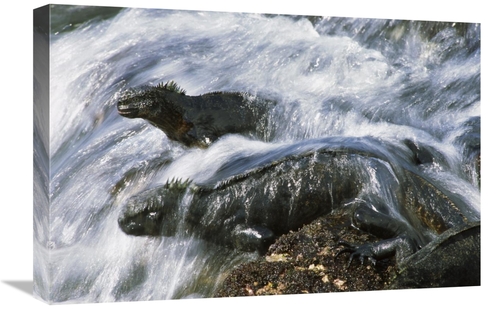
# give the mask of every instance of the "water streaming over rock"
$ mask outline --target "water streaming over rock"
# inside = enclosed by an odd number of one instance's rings
[[[68,21],[56,18],[68,13],[63,8],[60,16],[55,13],[50,45],[50,143],[49,147],[50,165],[50,235],[48,239],[38,233],[35,219],[35,250],[50,255],[50,264],[35,260],[35,286],[43,290],[46,276],[50,278],[52,292],[51,297],[55,302],[93,302],[143,300],[211,296],[225,275],[234,265],[255,258],[256,254],[235,252],[186,236],[156,238],[127,236],[118,228],[117,219],[121,209],[128,198],[148,188],[174,178],[189,179],[201,183],[211,178],[219,167],[238,156],[258,156],[278,148],[321,137],[371,137],[396,149],[406,149],[405,142],[414,141],[436,150],[438,159],[421,167],[423,173],[467,202],[471,208],[480,209],[480,187],[476,158],[468,149],[479,150],[480,94],[480,25],[339,18],[311,18],[292,16],[184,11],[128,9],[103,14],[68,29]],[[123,89],[147,84],[154,85],[174,79],[190,96],[215,91],[237,91],[274,100],[279,104],[272,116],[273,137],[269,142],[258,141],[239,136],[229,136],[204,149],[189,149],[169,140],[161,131],[140,119],[125,119],[116,112],[116,100]],[[71,8],[76,16],[87,16],[85,8]],[[35,144],[35,153],[41,149],[43,145]]]

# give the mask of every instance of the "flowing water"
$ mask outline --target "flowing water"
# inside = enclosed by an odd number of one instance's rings
[[[256,258],[257,254],[233,252],[190,237],[135,237],[124,234],[118,227],[117,217],[128,198],[154,185],[175,177],[202,182],[210,178],[220,166],[237,156],[265,153],[282,146],[323,137],[371,137],[398,150],[407,139],[427,145],[437,150],[441,159],[421,167],[422,172],[465,200],[473,208],[480,209],[480,181],[465,146],[479,143],[480,95],[480,25],[338,18],[311,18],[291,16],[185,11],[127,9],[99,15],[99,9],[89,17],[85,8],[63,7],[53,12],[53,27],[50,38],[50,145],[46,146],[50,159],[49,175],[50,231],[48,238],[40,232],[41,216],[35,216],[34,228],[35,250],[35,292],[41,294],[49,290],[53,302],[98,302],[200,297],[211,297],[232,266]],[[127,88],[148,84],[153,85],[173,79],[191,96],[213,91],[238,91],[275,100],[279,106],[272,116],[273,136],[270,141],[253,141],[241,136],[227,136],[205,150],[188,149],[168,140],[162,132],[140,119],[125,119],[116,113],[116,102],[120,92]],[[82,20],[77,25],[63,19],[70,13]],[[35,143],[35,155],[45,146]]]

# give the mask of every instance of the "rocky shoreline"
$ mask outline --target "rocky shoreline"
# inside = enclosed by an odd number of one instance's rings
[[[293,294],[360,291],[451,286],[469,286],[480,285],[480,223],[463,228],[446,232],[433,242],[413,255],[398,266],[394,257],[379,261],[374,265],[366,259],[363,264],[356,258],[349,264],[349,253],[337,254],[343,247],[337,243],[341,240],[355,244],[360,244],[379,240],[375,236],[357,229],[350,224],[350,214],[348,210],[327,215],[316,220],[297,231],[283,235],[270,247],[266,255],[255,261],[239,265],[228,275],[215,297],[224,297]]]

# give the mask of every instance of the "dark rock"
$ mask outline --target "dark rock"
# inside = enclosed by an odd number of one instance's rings
[[[350,214],[346,212],[340,212],[322,217],[305,226],[300,230],[283,235],[270,247],[267,255],[259,260],[239,265],[228,275],[221,288],[215,296],[222,297],[262,295],[291,294],[378,290],[387,288],[390,279],[395,273],[395,259],[393,258],[379,262],[375,265],[369,264],[362,265],[359,261],[353,261],[348,268],[349,254],[342,254],[335,257],[342,247],[337,245],[339,239],[354,243],[361,243],[377,241],[376,237],[352,227],[350,223]]]
[[[443,287],[468,286],[475,286],[480,285],[480,223],[476,223],[465,227],[455,228],[449,230],[442,234],[435,240],[405,260],[403,264],[399,266],[399,270],[397,275],[391,284],[391,288],[420,288]]]
[[[379,290],[480,285],[480,222],[461,228],[452,228],[441,235],[428,245],[397,266],[395,257],[379,261],[374,265],[366,261],[363,265],[359,260],[355,260],[348,266],[349,254],[335,255],[343,248],[337,244],[341,240],[351,243],[360,244],[378,241],[377,237],[357,229],[351,225],[349,210],[324,216],[296,231],[281,236],[269,249],[266,256],[258,260],[240,265],[229,274],[215,296],[222,297],[314,293]]]

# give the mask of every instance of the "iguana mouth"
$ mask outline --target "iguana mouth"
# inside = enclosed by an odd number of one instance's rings
[[[127,105],[118,105],[117,107],[118,113],[122,116],[130,118],[134,118],[137,117],[139,110],[139,109],[133,106]]]

